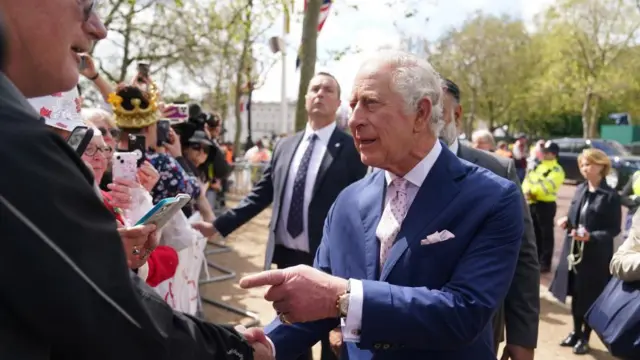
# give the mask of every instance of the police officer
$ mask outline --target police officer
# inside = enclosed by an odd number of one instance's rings
[[[545,273],[550,271],[554,247],[554,219],[557,207],[556,201],[557,193],[565,178],[565,174],[563,169],[558,163],[557,158],[559,151],[559,146],[555,143],[551,141],[547,141],[542,149],[543,155],[542,161],[531,171],[525,177],[522,188],[530,208],[533,220],[541,272]]]
[[[640,206],[640,169],[633,174],[624,187],[620,195],[621,197],[621,203],[628,208],[627,216],[625,220],[625,225],[624,230],[626,235],[630,229],[631,225],[633,216]]]

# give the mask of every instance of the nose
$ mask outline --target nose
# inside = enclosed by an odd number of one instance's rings
[[[107,30],[104,25],[95,12],[93,12],[89,18],[84,24],[84,29],[85,33],[89,35],[93,41],[97,41],[106,38],[107,34]]]
[[[352,129],[352,133],[354,133],[355,129],[359,126],[363,125],[364,124],[366,119],[366,115],[365,111],[361,106],[359,102],[354,108],[348,121],[348,126]]]

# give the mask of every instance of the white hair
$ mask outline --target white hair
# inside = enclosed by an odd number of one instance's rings
[[[415,112],[418,108],[419,101],[426,97],[430,99],[432,106],[430,124],[433,133],[437,136],[444,125],[443,112],[443,94],[442,81],[439,75],[428,61],[406,52],[393,50],[384,50],[375,55],[372,60],[392,67],[392,86],[394,91],[403,97],[406,107],[406,113]]]
[[[481,141],[486,142],[492,145],[492,147],[495,147],[495,142],[494,138],[492,134],[489,130],[483,129],[479,130],[477,130],[473,132],[471,137],[473,143],[476,143],[481,140]]]
[[[97,121],[103,121],[108,123],[115,128],[115,123],[112,114],[105,110],[100,108],[84,108],[81,110],[81,114],[83,121],[89,125],[99,125],[94,123]]]

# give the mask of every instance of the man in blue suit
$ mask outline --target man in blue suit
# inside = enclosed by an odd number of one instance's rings
[[[279,317],[266,328],[266,336],[257,328],[244,332],[249,341],[272,342],[277,359],[292,359],[334,328],[341,325],[344,343],[340,359],[359,359],[496,360],[490,321],[505,297],[513,276],[523,231],[522,198],[516,185],[486,170],[460,159],[439,142],[437,136],[442,125],[442,82],[429,63],[410,54],[391,52],[365,62],[356,76],[351,102],[353,111],[349,125],[364,164],[380,169],[348,187],[339,195],[327,217],[322,241],[316,255],[315,267],[301,266],[252,275],[240,280],[243,288],[271,285],[264,298],[273,303]]]

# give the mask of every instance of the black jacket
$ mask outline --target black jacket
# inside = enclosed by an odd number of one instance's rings
[[[232,328],[207,323],[174,311],[150,288],[127,268],[123,247],[113,217],[94,192],[92,177],[81,160],[62,138],[47,129],[27,102],[6,77],[0,73],[0,153],[3,159],[0,174],[0,195],[36,226],[62,252],[77,266],[77,271],[0,201],[0,287],[0,359],[132,359],[167,360],[253,359],[251,347]],[[78,273],[82,272],[96,287]]]

